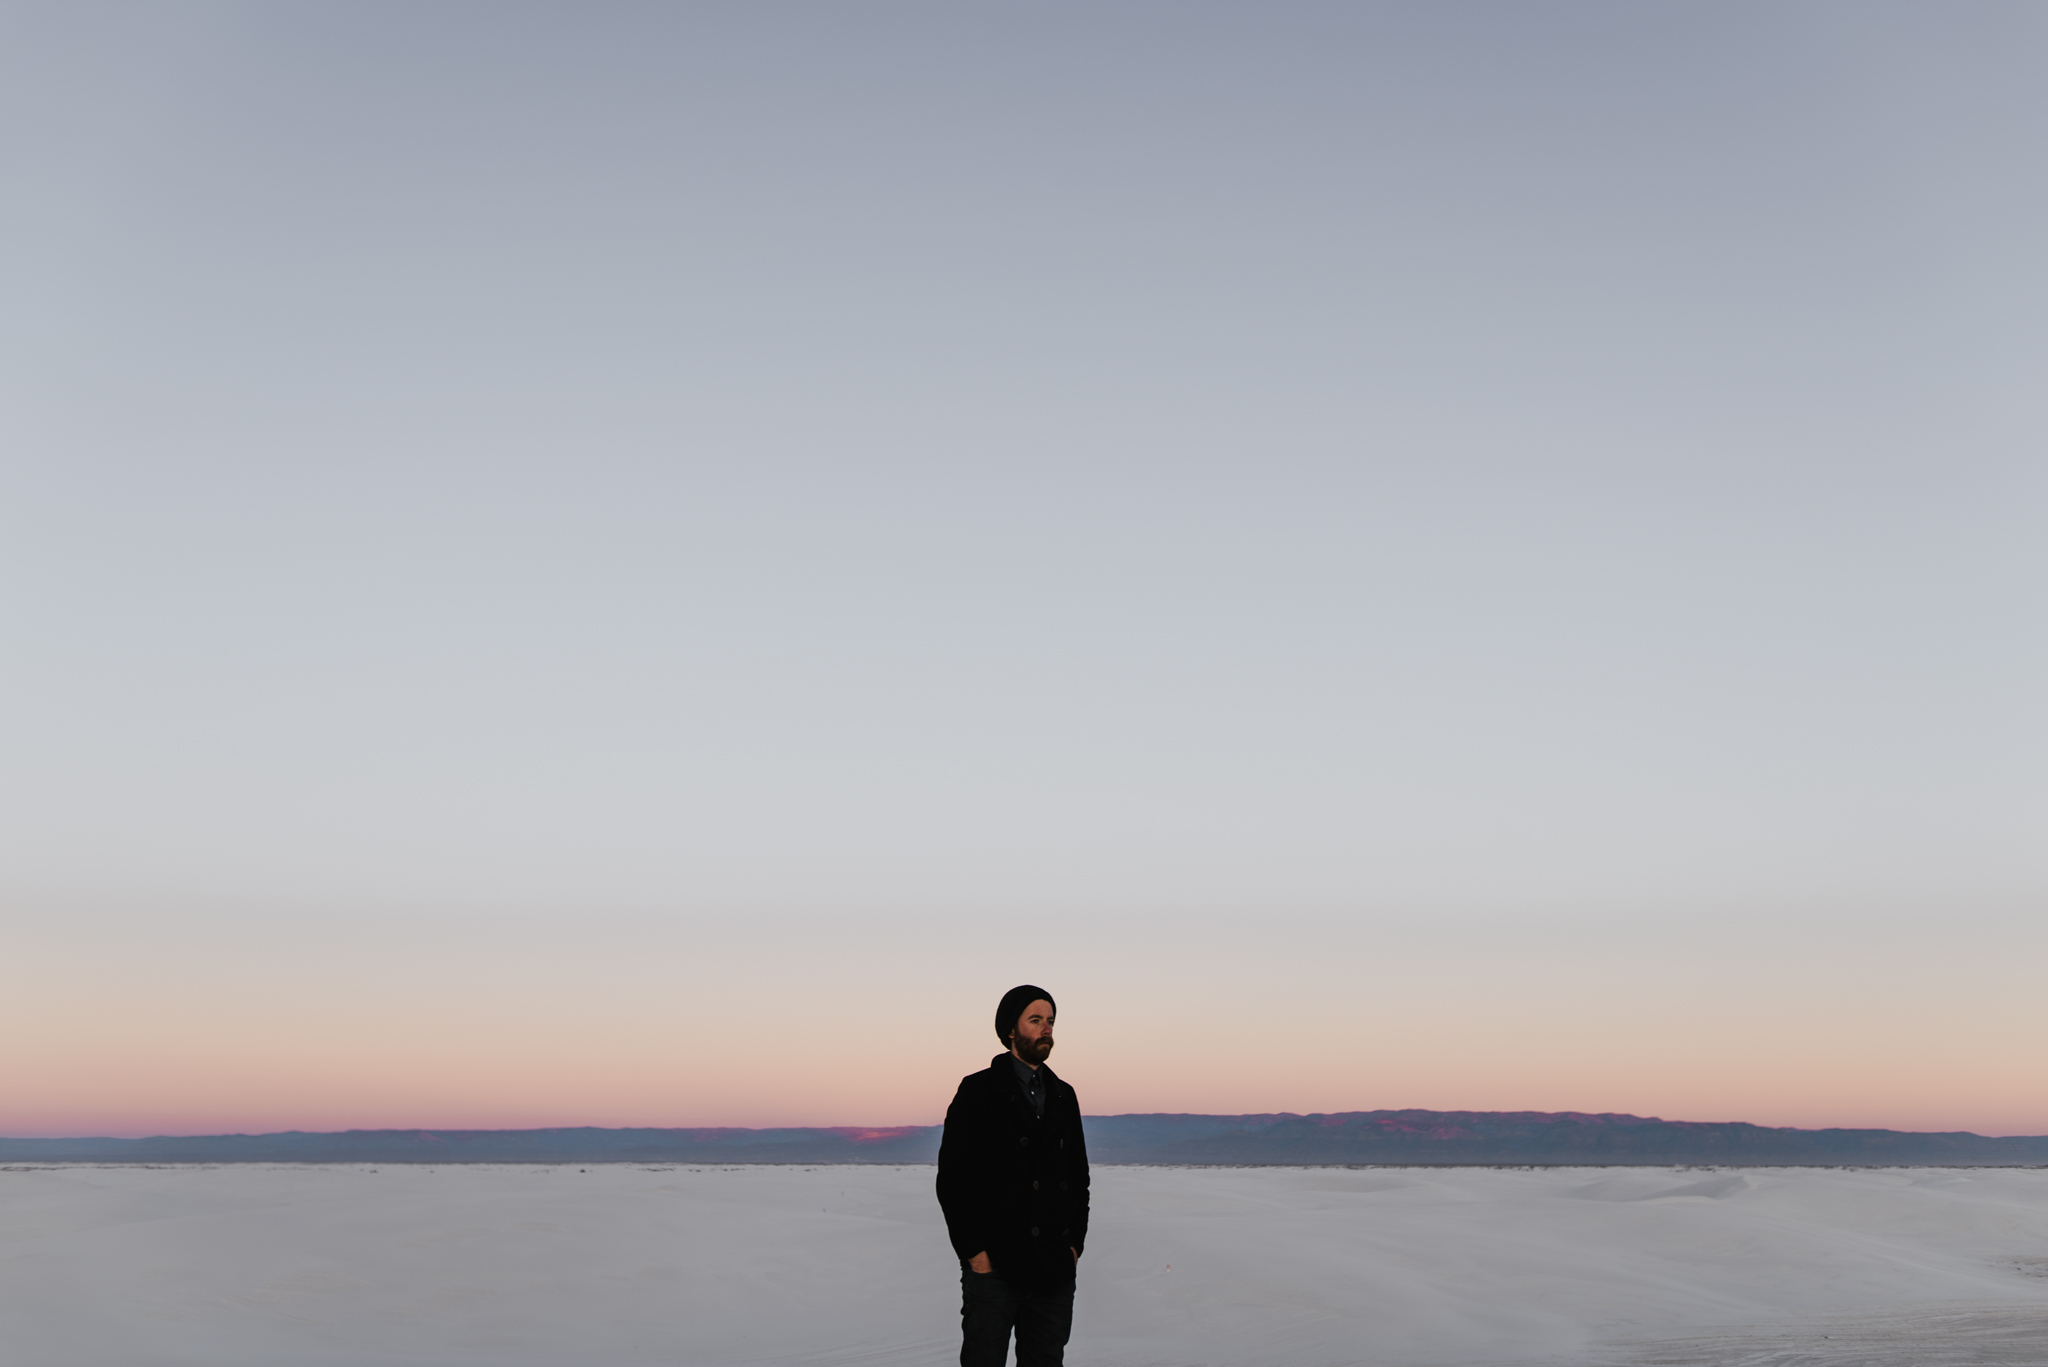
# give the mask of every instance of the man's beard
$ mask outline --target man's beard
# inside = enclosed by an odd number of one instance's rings
[[[1016,1050],[1019,1057],[1026,1063],[1039,1064],[1044,1062],[1052,1050],[1054,1042],[1050,1036],[1042,1036],[1034,1042],[1020,1037],[1016,1040]]]

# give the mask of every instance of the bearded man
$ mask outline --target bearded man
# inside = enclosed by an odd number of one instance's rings
[[[1008,1051],[995,1057],[989,1068],[963,1078],[946,1115],[938,1163],[937,1194],[962,1271],[962,1367],[1004,1367],[1011,1335],[1016,1334],[1016,1367],[1061,1367],[1071,1327],[1077,1264],[1085,1245],[1089,1214],[1089,1172],[1076,1093],[1045,1064],[1053,1046],[1055,1006],[1051,993],[1028,983],[1006,992],[997,1010],[994,1029]]]

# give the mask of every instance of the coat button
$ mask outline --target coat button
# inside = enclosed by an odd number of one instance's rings
[[[1030,1142],[1028,1136],[1020,1136],[1020,1146],[1028,1146],[1029,1142]]]
[[[1034,1180],[1032,1184],[1032,1190],[1038,1190],[1040,1185],[1038,1181]]]
[[[1038,1227],[1031,1227],[1030,1233],[1033,1237],[1037,1237],[1040,1232]]]

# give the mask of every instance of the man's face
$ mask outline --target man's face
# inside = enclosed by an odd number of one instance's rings
[[[1053,1048],[1054,1010],[1050,1002],[1040,999],[1029,1004],[1019,1019],[1013,1035],[1013,1048],[1019,1059],[1034,1066],[1044,1062]]]

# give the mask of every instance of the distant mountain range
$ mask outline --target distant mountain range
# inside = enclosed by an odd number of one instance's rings
[[[1226,1165],[1415,1165],[2048,1166],[2048,1136],[1997,1138],[1971,1134],[1858,1129],[1803,1130],[1736,1123],[1681,1122],[1614,1114],[1448,1112],[1401,1110],[1312,1115],[1278,1114],[1223,1116],[1153,1114],[1085,1118],[1090,1158],[1098,1163]],[[880,1128],[688,1129],[375,1130],[140,1138],[0,1139],[0,1162],[197,1163],[263,1162],[438,1163],[927,1164],[937,1158],[938,1126]]]

